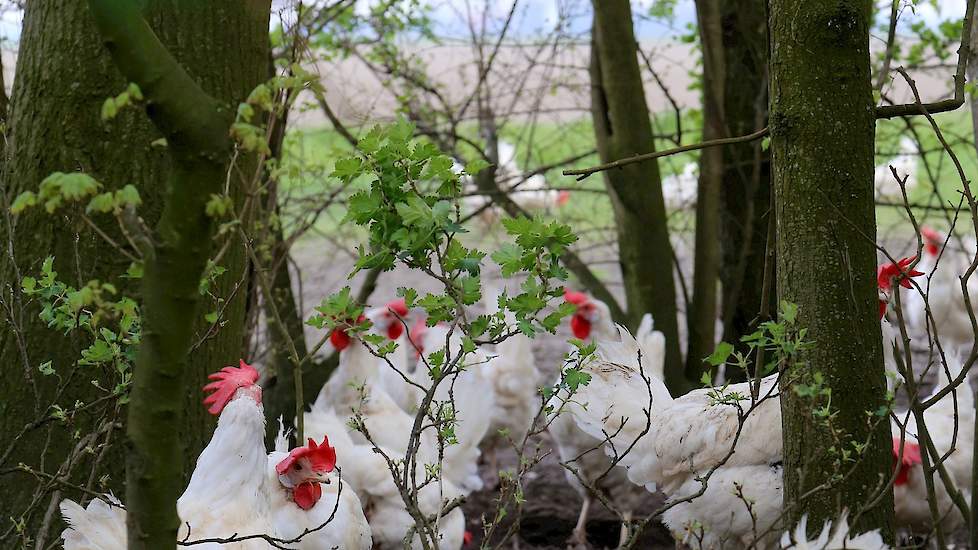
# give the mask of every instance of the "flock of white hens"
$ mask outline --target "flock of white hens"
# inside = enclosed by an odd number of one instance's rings
[[[366,312],[374,332],[400,343],[387,362],[370,353],[358,336],[335,330],[330,340],[341,351],[339,366],[303,419],[309,444],[289,451],[283,433],[270,454],[264,446],[265,423],[257,371],[244,363],[221,370],[205,388],[210,412],[221,415],[212,440],[200,456],[189,484],[178,503],[182,540],[211,540],[200,547],[268,548],[270,539],[290,548],[419,548],[414,517],[405,505],[388,461],[404,457],[410,445],[417,449],[416,475],[423,480],[426,465],[440,464],[440,482],[423,484],[417,500],[421,515],[432,519],[440,548],[459,549],[468,541],[462,509],[445,505],[483,486],[478,470],[479,455],[499,439],[490,437],[503,429],[517,441],[531,429],[540,409],[539,376],[528,337],[517,334],[490,350],[478,349],[452,384],[442,384],[433,396],[444,401],[451,387],[456,409],[458,443],[440,448],[434,433],[416,429],[418,407],[427,406],[424,389],[431,384],[426,367],[418,368],[419,356],[447,346],[457,352],[461,339],[442,325],[429,327],[399,300]],[[673,505],[661,518],[677,539],[695,548],[886,548],[878,533],[850,534],[846,516],[824,527],[817,540],[804,539],[805,525],[786,530],[781,524],[782,492],[781,416],[775,374],[761,381],[758,401],[751,403],[750,388],[734,384],[725,391],[741,395],[741,409],[751,411],[741,427],[736,407],[719,404],[710,388],[672,397],[662,380],[664,339],[646,315],[635,336],[613,323],[607,306],[583,293],[567,291],[564,299],[577,307],[569,322],[576,337],[598,343],[597,352],[582,367],[592,378],[568,400],[566,386],[553,396],[548,428],[562,459],[572,466],[566,476],[585,498],[572,543],[587,544],[584,527],[597,490],[627,518],[644,491],[661,491]],[[925,253],[912,271],[908,259],[882,266],[878,273],[881,327],[887,351],[893,352],[903,344],[886,316],[896,292],[916,281],[929,288],[930,325],[939,329],[946,350],[969,348],[974,340],[956,277],[966,266],[967,253],[952,253],[944,236],[925,228]],[[934,392],[965,380],[925,412],[926,424],[953,484],[962,489],[970,488],[974,414],[972,394],[955,353],[948,353],[948,363]],[[933,525],[913,416],[904,430],[894,423],[894,484],[898,524],[910,532],[931,532]],[[84,507],[66,499],[60,508],[69,526],[62,535],[66,549],[125,549],[125,509],[108,494]],[[941,480],[935,477],[940,520],[946,530],[965,524]],[[903,292],[902,309],[914,330],[923,330],[922,304],[913,292]],[[901,381],[892,352],[884,354],[892,389]],[[486,304],[497,304],[498,291],[488,289]],[[353,416],[362,419],[363,432],[350,427]]]
[[[183,523],[178,537],[204,548],[268,548],[271,544],[300,549],[420,548],[415,517],[406,506],[394,475],[423,480],[433,464],[439,464],[439,482],[419,484],[417,512],[430,519],[440,548],[456,550],[470,543],[461,507],[448,505],[482,486],[479,458],[494,457],[501,433],[518,442],[540,421],[544,422],[567,469],[567,479],[585,500],[570,544],[587,546],[586,521],[597,496],[612,502],[627,522],[646,491],[662,491],[671,506],[661,518],[677,539],[694,548],[887,548],[878,533],[850,534],[846,516],[826,524],[816,539],[807,539],[805,521],[789,529],[782,525],[782,427],[775,374],[763,379],[754,402],[749,386],[730,384],[725,392],[741,396],[740,409],[751,411],[741,426],[737,407],[718,404],[714,390],[708,388],[673,397],[663,382],[664,339],[647,314],[634,336],[613,322],[607,305],[582,293],[567,291],[564,299],[577,307],[569,323],[576,338],[597,342],[597,353],[582,365],[591,378],[569,399],[567,388],[556,385],[548,418],[541,415],[540,379],[530,339],[518,334],[489,349],[479,349],[467,359],[467,369],[424,399],[431,380],[420,356],[446,347],[456,354],[462,345],[458,334],[441,325],[427,326],[424,319],[397,300],[365,313],[375,332],[399,343],[394,353],[382,361],[357,336],[334,330],[330,340],[340,353],[340,364],[303,419],[307,445],[290,450],[284,433],[269,454],[264,445],[265,422],[258,371],[244,363],[223,369],[205,389],[210,412],[220,415],[217,428],[177,506]],[[889,384],[896,391],[902,379],[893,356],[903,344],[886,316],[896,292],[917,282],[928,293],[929,321],[919,292],[901,293],[902,313],[916,335],[937,331],[950,354],[934,393],[956,386],[925,412],[926,425],[939,453],[946,454],[947,478],[959,488],[970,489],[974,416],[973,397],[956,350],[969,350],[975,338],[957,277],[965,271],[973,254],[973,245],[955,251],[942,234],[923,227],[924,253],[912,272],[907,259],[879,268],[880,314]],[[902,412],[906,425],[893,424],[894,486],[898,524],[907,531],[929,533],[933,528],[914,416]],[[83,506],[66,499],[60,507],[69,527],[62,535],[67,550],[117,550],[126,548],[125,508],[108,494]],[[432,429],[420,430],[419,409],[453,398],[457,444],[441,445]],[[940,478],[935,476],[939,516],[945,530],[965,524]],[[551,207],[563,200],[533,179],[526,185]],[[487,288],[485,304],[495,310],[499,291]],[[505,148],[506,168],[515,170],[515,152]],[[418,458],[408,467],[402,460],[411,450]],[[917,153],[902,143],[901,158]],[[672,182],[696,177],[689,169]],[[896,159],[898,173],[913,173]],[[696,186],[684,181],[683,194]],[[351,418],[363,424],[354,430]]]

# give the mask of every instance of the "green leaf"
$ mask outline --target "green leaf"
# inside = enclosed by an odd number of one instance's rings
[[[486,168],[490,166],[490,163],[480,157],[471,161],[466,164],[464,170],[467,175],[475,176]]]
[[[354,157],[348,157],[346,158],[340,159],[335,162],[332,176],[341,179],[347,178],[360,174],[362,163],[361,159]]]
[[[52,361],[47,361],[39,365],[38,369],[41,374],[45,376],[49,376],[55,373],[55,371],[52,366]]]
[[[521,270],[522,266],[522,261],[523,249],[512,243],[505,243],[495,252],[490,256],[502,269],[502,275],[507,277],[511,276]]]
[[[10,208],[10,212],[14,214],[19,214],[27,208],[37,204],[37,196],[32,191],[25,191],[18,195],[13,202]]]
[[[115,193],[115,199],[117,206],[124,206],[129,205],[134,206],[138,206],[142,204],[141,198],[138,191],[135,186],[128,184]]]
[[[715,367],[724,364],[734,350],[733,345],[727,342],[721,341],[713,353],[708,357],[704,359],[708,364]]]
[[[132,262],[127,269],[125,276],[132,279],[138,279],[142,278],[144,271],[144,265],[141,261],[139,262]]]
[[[216,311],[212,311],[205,314],[204,318],[206,322],[210,324],[214,324],[217,322],[218,318],[218,312]]]
[[[90,213],[92,212],[105,213],[113,211],[115,204],[114,195],[110,192],[99,194],[92,198],[86,208],[86,212]]]
[[[35,291],[37,283],[36,279],[34,277],[26,276],[22,279],[21,286],[24,293],[29,294],[33,293]]]
[[[221,218],[233,211],[233,202],[230,196],[226,195],[220,195],[212,193],[205,207],[206,215],[213,218]]]
[[[396,208],[397,212],[401,217],[406,225],[416,227],[428,227],[433,221],[433,217],[432,210],[422,198],[416,195],[409,195],[405,203],[397,203]]]
[[[137,101],[142,101],[144,98],[140,88],[136,83],[130,82],[128,86],[126,91],[131,98]]]
[[[591,375],[577,368],[568,368],[565,372],[563,380],[563,383],[572,393],[577,391],[580,386],[588,384],[591,379]]]

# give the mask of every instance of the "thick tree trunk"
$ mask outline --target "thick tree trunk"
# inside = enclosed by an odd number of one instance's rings
[[[713,351],[716,337],[715,330],[717,315],[717,290],[720,266],[720,195],[723,182],[724,148],[710,147],[700,152],[695,228],[695,247],[692,302],[687,317],[686,377],[691,380],[699,380],[704,369],[703,359]],[[725,65],[723,53],[720,0],[696,0],[697,19],[703,56],[702,96],[703,106],[703,125],[702,140],[707,141],[726,137],[724,106]]]
[[[127,430],[126,495],[129,548],[175,548],[180,521],[175,504],[182,489],[184,435],[181,430],[185,409],[186,383],[195,381],[188,357],[196,338],[193,328],[200,299],[199,286],[212,246],[213,219],[204,212],[211,195],[221,193],[227,179],[237,186],[249,183],[235,165],[228,177],[232,146],[228,131],[235,110],[232,105],[209,95],[192,77],[193,65],[186,70],[157,38],[138,7],[123,0],[89,0],[99,32],[116,66],[128,79],[140,85],[146,97],[150,118],[166,137],[172,167],[154,243],[148,257],[142,286],[143,330],[132,387]],[[196,33],[211,32],[224,37],[217,45],[226,50],[241,39],[242,59],[253,63],[239,69],[252,78],[251,87],[264,80],[268,51],[267,29],[270,5],[267,0],[185,5],[197,19],[187,26]],[[228,57],[218,57],[216,49],[210,63],[227,68]],[[237,252],[243,256],[242,246],[231,244],[227,253]],[[241,345],[240,332],[233,345]]]
[[[885,385],[877,304],[873,172],[875,120],[869,61],[869,28],[873,9],[869,0],[774,0],[770,3],[771,57],[771,130],[777,217],[777,278],[780,297],[799,306],[798,322],[814,345],[784,375],[780,394],[783,414],[785,491],[788,521],[796,521],[807,512],[810,529],[818,529],[825,520],[838,517],[844,508],[863,511],[857,529],[880,528],[887,537],[893,532],[892,494],[870,509],[864,509],[892,468],[889,419],[872,415],[885,401]],[[827,419],[814,415],[812,398],[795,393],[800,384],[812,384],[816,371],[824,375],[824,387],[831,391],[831,421],[837,441],[826,427]],[[839,448],[867,443],[856,464],[840,460]],[[829,488],[803,496],[838,475],[844,477]],[[877,420],[871,428],[867,418]]]
[[[664,333],[666,341],[665,375],[667,384],[674,392],[682,393],[691,386],[685,376],[678,341],[675,288],[671,266],[672,257],[657,162],[651,161],[631,165],[603,173],[615,214],[618,237],[618,246],[630,327],[634,328],[644,313],[653,314],[656,329]],[[591,60],[592,114],[600,158],[604,162],[653,151],[651,124],[638,62],[629,0],[593,0],[594,17]]]
[[[763,287],[768,227],[772,216],[770,188],[770,155],[760,141],[726,146],[721,200],[722,266],[720,275],[723,289],[722,315],[724,327],[723,339],[745,353],[748,347],[741,342],[741,337],[755,331],[762,307]],[[768,95],[766,5],[762,0],[725,0],[722,7],[723,51],[726,66],[724,98],[724,112],[727,132],[732,136],[749,134],[767,125]],[[768,312],[775,312],[776,292],[769,292]],[[743,378],[743,373],[728,373],[731,379]]]
[[[27,3],[10,114],[10,137],[4,170],[3,193],[8,201],[24,190],[36,190],[40,181],[54,171],[84,171],[111,189],[134,183],[144,201],[138,212],[150,227],[156,224],[162,209],[162,199],[171,171],[165,148],[149,145],[161,135],[138,109],[126,109],[109,122],[100,120],[102,101],[123,91],[128,83],[114,67],[95,30],[87,3],[76,0],[54,0]],[[0,454],[11,448],[0,469],[21,463],[55,469],[76,443],[69,435],[76,430],[86,433],[97,419],[76,418],[71,426],[50,423],[13,441],[14,435],[35,419],[49,417],[46,407],[54,401],[57,379],[33,375],[39,363],[49,360],[60,373],[73,369],[82,344],[43,326],[36,305],[21,309],[13,298],[21,276],[37,274],[42,259],[51,254],[61,278],[76,287],[94,278],[116,283],[130,261],[107,245],[77,219],[67,214],[49,215],[37,208],[18,215],[12,233],[5,222],[0,230],[5,249],[0,259],[0,274],[5,302],[14,306],[24,340],[25,361],[5,316],[0,334],[0,356],[4,371],[0,379],[0,399],[4,404],[4,414],[0,415]],[[148,20],[177,57],[208,91],[231,107],[244,98],[264,76],[267,25],[253,9],[247,16],[238,1],[202,2],[155,0],[147,3]],[[245,266],[241,246],[231,246],[220,262],[228,271],[211,286],[212,293],[225,299],[221,304],[207,304],[208,310],[222,310],[220,330],[210,331],[201,310],[192,317],[195,347],[187,376],[195,391],[184,393],[184,463],[190,465],[208,439],[214,419],[201,408],[198,389],[210,372],[237,359],[241,349],[244,289],[236,290]],[[121,494],[123,451],[120,447],[101,459],[100,467],[91,478],[90,457],[76,467],[68,481],[83,486],[107,474],[110,488]],[[0,506],[1,516],[20,518],[38,485],[34,478],[14,474],[1,479],[7,495]],[[97,391],[86,381],[102,377],[98,372],[77,372],[78,380],[56,401],[63,406],[92,401]],[[110,217],[94,218],[118,242],[124,242]],[[137,285],[119,286],[125,293],[139,298]],[[25,520],[34,525],[41,519],[36,511]],[[65,496],[84,497],[69,490]]]

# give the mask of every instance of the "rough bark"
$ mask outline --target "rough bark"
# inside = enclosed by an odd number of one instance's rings
[[[123,90],[127,83],[111,67],[107,56],[102,55],[84,3],[67,1],[33,2],[26,6],[13,92],[3,183],[5,199],[10,201],[22,191],[37,190],[39,182],[54,171],[86,171],[111,189],[136,181],[153,181],[162,169],[161,155],[147,145],[156,137],[148,124],[140,124],[133,113],[125,113],[108,125],[99,118],[102,100]],[[123,273],[129,260],[109,249],[78,221],[60,213],[53,216],[40,209],[31,209],[12,219],[4,213],[3,234],[4,252],[0,259],[3,298],[22,330],[24,357],[16,342],[18,337],[5,312],[0,338],[0,399],[4,407],[0,419],[0,440],[8,453],[0,469],[23,463],[34,466],[42,464],[60,465],[74,444],[68,434],[71,428],[52,424],[25,432],[18,440],[14,437],[26,426],[51,414],[46,407],[56,399],[58,379],[36,375],[36,366],[49,359],[58,372],[68,372],[76,363],[83,342],[51,330],[38,318],[39,306],[19,307],[23,302],[15,298],[21,277],[38,273],[44,257],[55,256],[55,268],[65,282],[79,287],[91,279],[103,279]],[[26,475],[8,474],[0,478],[6,494],[0,507],[0,516],[23,519],[32,534],[41,522],[37,512],[22,517],[35,495],[38,480]],[[94,400],[100,392],[86,382],[69,385],[65,394],[57,399],[62,406]],[[101,473],[110,476],[110,487],[121,488],[121,451],[109,457]],[[75,428],[86,434],[95,428],[97,419],[79,418]],[[158,196],[149,189],[142,193],[147,213],[152,213]],[[138,158],[143,162],[127,167],[125,158]],[[85,379],[96,378],[95,373],[84,372]],[[87,459],[78,470],[92,467]]]
[[[814,344],[787,373],[780,389],[784,434],[785,503],[789,523],[807,513],[812,530],[840,514],[843,508],[863,511],[856,529],[881,528],[886,537],[892,534],[893,519],[892,494],[887,494],[873,509],[864,509],[885,477],[892,472],[889,420],[881,417],[873,428],[868,427],[866,411],[875,412],[884,402],[886,393],[877,307],[873,170],[875,126],[869,55],[869,32],[872,10],[869,0],[773,0],[770,5],[771,57],[771,130],[777,217],[777,278],[780,297],[799,307],[798,321]],[[832,422],[843,441],[832,441],[823,419],[814,418],[812,400],[793,391],[798,384],[811,384],[814,371],[823,374],[825,387],[831,391]],[[838,469],[833,448],[868,443],[856,464],[846,463]],[[801,500],[803,494],[832,479],[834,474],[845,474],[842,480]]]
[[[656,329],[662,331],[666,340],[665,381],[673,391],[680,393],[691,386],[685,377],[677,336],[675,285],[670,267],[671,251],[657,162],[643,162],[603,173],[615,214],[620,262],[626,298],[629,326],[635,327],[643,314],[651,313],[655,320]],[[653,147],[651,123],[638,61],[629,0],[593,0],[594,17],[591,60],[592,114],[599,154],[603,162],[651,152]]]
[[[121,0],[90,0],[89,5],[103,41],[115,64],[127,79],[139,84],[146,98],[149,117],[167,140],[171,168],[154,246],[147,260],[142,286],[143,332],[133,380],[127,425],[126,494],[129,548],[175,548],[180,521],[175,506],[183,485],[183,427],[187,382],[195,382],[188,355],[196,337],[193,328],[200,296],[198,288],[212,245],[213,221],[204,211],[211,194],[222,193],[232,150],[228,130],[234,111],[232,106],[211,96],[194,80],[192,67],[183,68],[154,34],[137,5]],[[175,2],[165,7],[187,9],[194,15],[188,25],[195,34],[224,28],[224,49],[240,48],[254,56],[253,85],[263,80],[267,51],[268,0],[255,0],[247,2],[205,3]],[[210,63],[222,63],[224,79],[240,67],[226,67],[227,57],[214,57]],[[233,345],[241,345],[240,333]]]
[[[740,337],[755,331],[762,304],[767,229],[772,215],[770,187],[770,155],[760,141],[725,146],[720,218],[722,259],[720,276],[723,289],[722,316],[724,327],[723,339],[743,351],[747,350]],[[723,52],[726,71],[724,82],[724,114],[727,132],[733,136],[749,134],[767,125],[768,96],[767,57],[767,32],[765,4],[762,0],[727,0],[722,3]],[[768,312],[775,312],[776,292],[769,292]],[[728,373],[734,380],[739,373]]]
[[[691,380],[699,380],[704,368],[703,359],[713,351],[716,337],[715,330],[717,314],[717,289],[720,267],[720,196],[724,173],[724,147],[705,148],[700,152],[695,225],[695,246],[692,300],[687,316],[686,377]],[[697,21],[703,57],[702,91],[703,111],[703,123],[702,140],[709,141],[726,137],[724,105],[725,63],[723,52],[720,0],[696,0]]]

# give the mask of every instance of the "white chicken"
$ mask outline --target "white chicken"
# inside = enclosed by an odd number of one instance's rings
[[[688,209],[695,206],[698,194],[698,174],[699,168],[697,162],[690,162],[685,164],[681,172],[663,177],[661,182],[662,192],[667,209],[672,210]]]
[[[875,167],[874,178],[875,196],[877,200],[883,199],[903,202],[902,194],[900,187],[891,170],[891,165],[902,182],[906,178],[905,185],[908,196],[917,183],[916,168],[919,152],[916,141],[904,135],[899,141],[899,155],[883,164]]]
[[[921,234],[924,244],[924,254],[915,268],[926,274],[930,281],[920,279],[921,290],[927,293],[927,299],[940,341],[945,349],[968,353],[975,341],[975,335],[963,296],[959,277],[966,273],[974,253],[974,245],[964,244],[969,250],[961,251],[950,245],[945,249],[945,236],[929,227],[921,227]],[[915,288],[902,295],[904,313],[910,325],[921,331],[926,331],[926,315],[924,299]],[[967,287],[972,303],[978,302],[978,274],[969,278]]]
[[[623,467],[613,466],[613,460],[599,450],[604,439],[581,429],[577,426],[571,412],[581,406],[577,397],[568,402],[569,393],[566,388],[561,388],[548,403],[552,411],[548,418],[548,430],[553,438],[562,461],[569,464],[576,470],[576,474],[569,470],[565,472],[568,481],[582,497],[583,503],[571,540],[578,545],[586,545],[586,524],[594,498],[587,486],[591,486],[598,490],[618,508],[626,523],[631,519],[631,514],[645,494],[644,488],[629,483]],[[565,291],[565,301],[576,305],[577,309],[569,321],[575,337],[587,341],[593,334],[598,341],[610,341],[617,338],[617,330],[611,319],[610,311],[607,305],[580,292]],[[661,333],[654,331],[651,315],[645,314],[640,326],[642,357],[643,368],[661,378],[663,373],[664,349],[664,339]],[[623,541],[627,534],[627,525],[623,523],[621,533]]]
[[[597,355],[583,367],[591,377],[589,384],[579,388],[574,400],[587,405],[569,409],[578,427],[604,443],[607,453],[620,455],[634,443],[630,452],[621,457],[621,464],[627,468],[628,478],[639,486],[663,491],[672,502],[695,495],[704,484],[696,479],[716,468],[706,484],[707,495],[673,507],[662,518],[674,535],[687,542],[697,540],[705,548],[718,548],[725,544],[770,546],[773,531],[780,513],[782,496],[781,473],[781,415],[776,375],[762,379],[758,401],[751,402],[748,383],[727,386],[727,396],[739,395],[738,402],[743,411],[751,410],[741,431],[737,407],[718,404],[713,389],[694,390],[674,400],[659,376],[647,372],[644,380],[638,365],[639,343],[622,327],[620,339],[599,343]],[[755,541],[754,536],[765,533],[765,539]],[[748,502],[755,503],[753,511],[748,508]]]
[[[454,418],[454,437],[456,442],[444,448],[443,470],[446,477],[466,493],[482,488],[483,483],[478,471],[478,460],[481,454],[480,445],[489,432],[492,415],[486,413],[495,410],[495,392],[486,390],[493,387],[492,372],[489,367],[490,359],[480,350],[476,349],[465,357],[463,367],[457,374],[439,383],[433,394],[432,409],[438,409]],[[420,323],[412,332],[411,339],[418,348],[420,354],[426,357],[435,350],[444,350],[447,357],[458,357],[462,352],[462,342],[460,332],[442,324],[430,328]],[[421,357],[414,374],[414,383],[429,389],[433,382],[425,358]]]
[[[624,328],[619,327],[620,338],[599,342],[596,357],[583,366],[591,381],[580,387],[573,400],[584,405],[569,408],[578,427],[604,443],[607,454],[621,457],[620,464],[628,468],[628,479],[641,486],[663,491],[673,504],[704,491],[703,495],[672,507],[662,517],[676,537],[711,549],[726,545],[771,547],[777,541],[773,534],[779,520],[783,493],[781,414],[776,374],[761,380],[757,400],[752,399],[748,383],[725,386],[724,394],[738,403],[737,408],[719,400],[715,389],[699,389],[673,400],[660,376],[648,373],[643,377],[637,361],[641,346]],[[880,313],[883,317],[895,277],[906,271],[909,259],[880,268]],[[750,411],[741,427],[740,411]],[[713,469],[705,485],[701,478]],[[632,445],[630,453],[620,455]]]
[[[305,425],[308,434],[314,438],[326,433],[332,434],[337,448],[337,462],[342,470],[344,479],[360,497],[375,543],[381,548],[403,548],[403,540],[407,533],[415,527],[415,520],[408,512],[394,479],[388,463],[378,451],[382,451],[393,460],[404,459],[405,448],[395,449],[379,446],[376,452],[373,446],[365,443],[354,443],[354,436],[362,441],[362,435],[349,429],[345,421],[331,408],[314,407],[305,416]],[[460,491],[446,479],[442,484],[430,484],[422,488],[419,497],[419,507],[424,514],[431,516],[439,512],[442,503],[460,495]],[[440,546],[447,549],[456,549],[461,546],[464,533],[464,518],[461,509],[455,509],[443,517],[438,523]],[[434,451],[426,448],[421,451],[415,472],[419,483],[425,478],[424,462],[431,459]],[[417,534],[411,548],[422,548]],[[430,446],[430,441],[426,438],[422,443]]]
[[[245,537],[249,535],[266,535],[279,539],[297,539],[298,548],[321,548],[324,540],[356,541],[350,548],[369,549],[372,542],[355,494],[350,489],[337,507],[335,497],[322,502],[322,483],[332,481],[329,475],[335,465],[335,453],[326,440],[320,446],[314,443],[287,454],[277,452],[267,455],[264,446],[265,424],[257,371],[242,361],[239,367],[227,367],[209,377],[214,380],[203,389],[213,392],[203,402],[210,405],[209,412],[220,415],[217,427],[210,442],[200,455],[188,486],[176,504],[182,523],[178,538],[188,539]],[[69,527],[62,535],[67,550],[98,549],[125,549],[125,542],[118,537],[126,513],[120,508],[107,508],[104,503],[92,502],[86,510],[66,499],[62,504],[62,513]],[[256,549],[268,547],[261,537],[235,542],[235,548]],[[221,547],[215,544],[204,548]]]
[[[807,516],[803,516],[793,532],[785,532],[781,539],[781,548],[787,550],[835,550],[839,549],[868,550],[888,550],[892,548],[884,542],[879,531],[875,530],[859,534],[851,534],[846,513],[835,522],[826,521],[818,537],[813,540],[808,539],[807,532]]]
[[[539,374],[533,354],[531,339],[520,332],[497,344],[494,355],[486,366],[486,377],[491,381],[494,395],[494,407],[490,417],[490,437],[504,432],[514,443],[519,444],[528,432],[540,407],[538,396],[538,388]],[[495,288],[487,288],[485,293],[487,310],[490,314],[497,313],[499,309],[498,303],[501,292]],[[507,327],[515,327],[515,319],[510,311],[506,311]]]
[[[973,396],[969,381],[970,376],[966,376],[962,384],[953,389],[923,413],[928,432],[939,455],[946,458],[944,464],[953,487],[970,492],[972,474],[971,469],[975,413]],[[929,533],[933,526],[933,519],[927,499],[928,495],[921,455],[922,451],[917,439],[918,427],[915,417],[904,412],[897,415],[901,419],[908,418],[901,456],[901,429],[895,422],[892,427],[894,456],[901,458],[894,484],[895,510],[898,523],[917,533]],[[935,472],[933,479],[938,513],[942,517],[941,526],[948,532],[964,524],[965,520],[955,506],[940,474]],[[948,372],[938,365],[943,383],[936,386],[931,396],[945,389],[960,375],[964,364],[958,356],[947,355]]]

